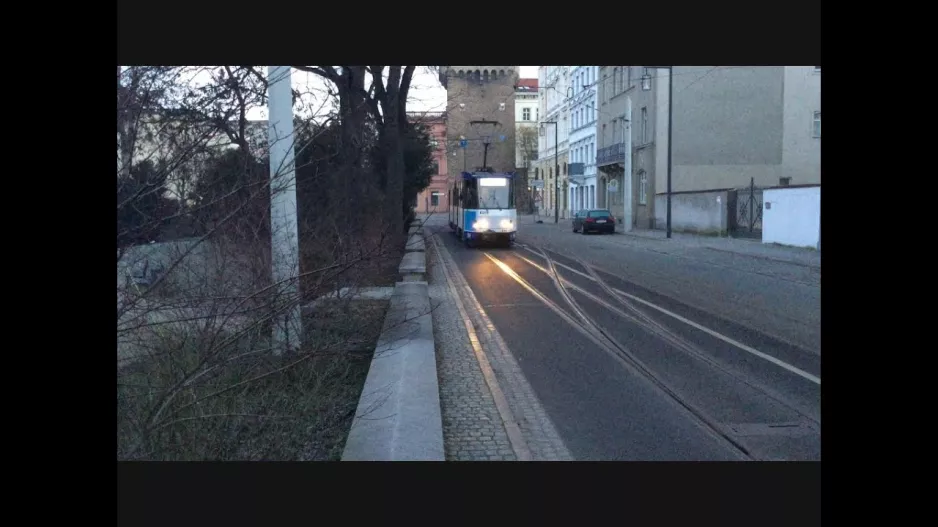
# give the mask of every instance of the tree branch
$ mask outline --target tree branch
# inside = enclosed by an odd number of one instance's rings
[[[315,74],[336,84],[340,83],[340,76],[336,70],[331,66],[291,66],[294,68],[303,71]]]

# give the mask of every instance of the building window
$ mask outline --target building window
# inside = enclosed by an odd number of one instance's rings
[[[435,175],[440,174],[440,166],[439,162],[433,162],[433,174]]]
[[[814,112],[813,129],[813,137],[817,138],[821,138],[821,111],[816,111],[818,112]]]
[[[535,108],[535,120],[539,120],[539,108]]]
[[[439,206],[439,201],[440,193],[438,192],[432,192],[430,198],[430,203],[431,207],[435,207]]]
[[[538,180],[539,176],[539,167],[535,167],[534,176],[535,176],[535,180]]]
[[[530,121],[531,119],[531,109],[529,108],[523,108],[522,113],[522,120],[525,121]]]
[[[619,69],[617,66],[613,71],[613,77],[612,94],[614,95],[619,92]]]
[[[641,128],[642,144],[648,144],[648,132],[647,128],[648,122],[647,107],[642,107],[641,112]]]
[[[791,182],[791,177],[781,177],[779,180],[779,186],[790,186]]]
[[[640,205],[647,205],[647,173],[644,171],[639,171],[639,195],[638,197]]]
[[[630,88],[633,86],[632,71],[632,66],[627,66],[627,87]]]

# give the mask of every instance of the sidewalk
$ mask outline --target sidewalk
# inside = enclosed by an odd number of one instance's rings
[[[765,244],[758,240],[739,238],[702,236],[693,234],[672,232],[672,238],[668,241],[665,230],[641,230],[637,229],[626,233],[617,231],[614,235],[602,237],[608,241],[625,245],[638,245],[652,251],[670,254],[683,254],[689,249],[703,249],[807,267],[821,271],[821,259],[820,252],[811,249]],[[561,220],[559,224],[555,224],[552,218],[541,218],[544,223],[538,224],[532,215],[518,215],[519,226],[530,225],[545,229],[553,229],[570,233],[572,228],[570,220]]]
[[[546,414],[516,361],[489,321],[472,306],[476,301],[451,257],[439,253],[437,244],[428,238],[428,276],[436,349],[445,456],[447,461],[516,461],[528,459],[539,461],[572,460],[570,455]],[[425,234],[431,238],[436,232],[448,237],[446,214],[431,216],[425,226]],[[475,334],[470,337],[464,317],[468,317]],[[509,426],[520,434],[510,438]],[[477,342],[481,349],[474,349],[473,341]],[[426,215],[420,215],[419,220],[426,221]],[[500,411],[498,400],[504,405]],[[477,354],[484,354],[484,361]]]

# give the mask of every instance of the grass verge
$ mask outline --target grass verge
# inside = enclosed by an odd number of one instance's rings
[[[210,345],[206,335],[168,334],[159,343],[160,353],[155,353],[118,372],[117,451],[118,460],[198,461],[203,460],[248,460],[293,461],[336,460],[340,459],[388,306],[388,301],[329,302],[304,315],[306,352],[278,357],[269,352],[269,339],[258,334],[216,335]]]

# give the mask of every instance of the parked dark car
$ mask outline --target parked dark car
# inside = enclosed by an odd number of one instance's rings
[[[609,211],[604,209],[587,209],[575,213],[573,220],[573,232],[579,232],[586,234],[590,232],[611,233],[615,232],[615,219]]]

